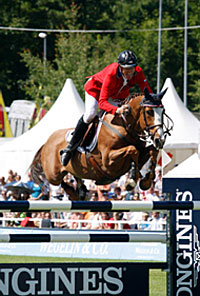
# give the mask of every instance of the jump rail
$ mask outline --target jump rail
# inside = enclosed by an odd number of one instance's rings
[[[160,231],[155,231],[157,232],[152,231],[136,232],[132,231],[126,232],[128,231],[90,231],[78,230],[80,231],[75,230],[63,231],[48,231],[48,233],[44,231],[37,231],[32,230],[28,231],[18,231],[7,233],[0,233],[0,243],[30,243],[53,242],[156,242],[167,243],[167,236],[166,232]]]
[[[152,201],[148,202],[144,201],[60,201],[56,202],[46,201],[0,201],[0,212],[10,211],[11,212],[16,212],[21,211],[25,212],[30,211],[66,211],[64,212],[73,211],[78,211],[107,212],[124,211],[128,212],[143,211],[154,211],[183,210],[200,210],[200,201]]]

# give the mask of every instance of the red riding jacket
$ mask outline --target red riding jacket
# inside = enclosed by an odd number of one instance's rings
[[[108,112],[114,114],[118,107],[111,105],[108,101],[109,98],[120,100],[122,100],[129,96],[129,89],[133,87],[137,83],[143,93],[145,86],[152,94],[152,92],[142,70],[139,66],[136,66],[135,73],[131,80],[129,80],[127,84],[123,87],[124,80],[120,71],[119,64],[117,63],[112,63],[99,72],[91,76],[91,80],[87,81],[84,88],[87,93],[95,98],[98,102],[99,108]]]

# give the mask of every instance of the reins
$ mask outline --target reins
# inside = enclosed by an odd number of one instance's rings
[[[134,143],[132,143],[124,136],[115,128],[108,123],[104,120],[101,118],[99,118],[99,121],[103,122],[101,123],[103,124],[113,132],[117,135],[128,145],[132,145]]]
[[[173,129],[174,125],[173,120],[165,113],[165,109],[162,105],[163,110],[163,114],[162,123],[160,124],[153,125],[149,126],[146,117],[145,110],[145,106],[142,101],[141,108],[142,106],[142,111],[145,124],[144,134],[139,134],[137,135],[141,141],[148,143],[153,139],[158,129],[161,128],[163,129],[163,134],[165,139],[167,135],[171,135],[170,132]],[[108,128],[120,138],[128,145],[132,145],[133,143],[127,139],[127,137],[121,134],[119,131],[104,120],[100,118],[98,119]],[[121,114],[122,124],[122,125],[126,131],[128,136],[133,139],[133,135],[130,131],[130,127],[133,131],[135,126],[132,126],[132,124],[128,122],[127,118],[128,114]],[[129,104],[131,99],[133,99],[140,95],[141,94],[136,94],[133,96],[129,96],[124,102],[124,104]],[[168,121],[167,122],[169,123],[167,127],[164,121],[164,117],[166,117]],[[157,127],[153,134],[151,131],[152,129],[156,128]],[[135,121],[135,125],[136,125],[137,119],[136,117]]]

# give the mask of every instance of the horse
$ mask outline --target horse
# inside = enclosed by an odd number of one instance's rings
[[[63,129],[55,131],[38,151],[35,156],[30,167],[31,174],[34,181],[39,184],[45,179],[51,184],[56,185],[60,184],[69,196],[71,200],[77,200],[85,198],[87,190],[82,179],[90,179],[96,181],[96,185],[103,185],[111,183],[129,171],[129,185],[132,189],[139,180],[139,185],[142,190],[147,190],[151,186],[155,176],[155,170],[159,150],[162,149],[165,142],[166,136],[170,134],[171,127],[164,122],[164,118],[172,121],[166,114],[162,103],[162,99],[167,89],[157,94],[150,94],[145,87],[144,94],[137,94],[129,96],[125,102],[129,107],[129,111],[125,114],[115,114],[105,113],[103,117],[99,117],[99,123],[101,126],[96,143],[92,151],[88,151],[88,148],[77,149],[73,154],[72,158],[66,166],[62,165],[60,159],[60,152],[66,145],[65,135],[70,129]],[[71,173],[77,181],[77,191],[69,184],[63,181],[64,176]],[[142,176],[140,171],[147,162],[146,175]],[[84,147],[84,143],[91,137],[86,137],[81,146]]]

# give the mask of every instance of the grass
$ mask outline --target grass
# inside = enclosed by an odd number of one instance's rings
[[[152,296],[165,296],[167,295],[167,291],[166,286],[167,285],[166,278],[167,280],[166,272],[161,271],[163,270],[152,269],[151,271],[150,269],[150,277],[149,286],[150,290],[149,295]]]
[[[53,257],[42,257],[16,256],[4,255],[0,255],[0,264],[3,263],[51,263],[62,262],[60,263],[71,262],[115,262],[118,260],[105,260],[97,259],[99,260],[87,259],[63,258],[57,257],[59,258]],[[150,289],[149,296],[165,296],[167,295],[166,288],[166,273],[161,270],[157,269],[154,269],[150,270],[150,278],[149,285]],[[125,260],[122,262],[134,262],[136,261]]]

